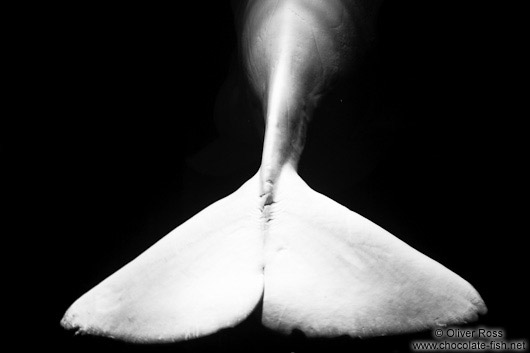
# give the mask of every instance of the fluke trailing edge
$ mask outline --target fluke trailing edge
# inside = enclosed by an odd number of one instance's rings
[[[235,192],[208,207],[174,230],[135,259],[82,296],[67,311],[62,320],[62,326],[85,333],[107,336],[134,342],[168,342],[194,338],[236,325],[247,317],[263,299],[262,322],[266,327],[286,333],[298,328],[309,336],[346,336],[363,337],[419,331],[439,325],[453,325],[472,321],[487,310],[479,295],[469,283],[443,266],[412,248],[375,224],[311,189],[297,174],[298,162],[304,146],[305,134],[314,110],[321,98],[358,58],[364,38],[369,35],[377,7],[376,1],[318,0],[248,0],[233,3],[236,20],[241,67],[250,86],[260,102],[265,123],[261,166],[258,172]]]

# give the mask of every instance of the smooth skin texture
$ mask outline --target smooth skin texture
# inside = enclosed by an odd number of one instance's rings
[[[63,326],[86,333],[106,336],[133,342],[171,342],[202,336],[236,325],[248,316],[263,298],[262,322],[267,327],[287,334],[297,328],[309,336],[339,336],[367,337],[418,331],[442,325],[453,325],[472,321],[486,312],[486,306],[474,288],[462,278],[409,246],[375,224],[309,188],[296,173],[298,162],[303,150],[306,130],[320,99],[348,70],[362,51],[361,43],[370,32],[376,2],[325,0],[250,0],[233,2],[239,39],[240,61],[245,77],[261,105],[265,128],[261,166],[256,175],[235,192],[207,208],[173,231],[141,255],[78,299],[67,311],[62,321]]]
[[[254,177],[233,194],[211,205],[167,235],[138,257],[85,294],[72,305],[61,320],[64,327],[77,329],[82,333],[101,335],[132,342],[168,342],[189,339],[213,333],[221,328],[234,326],[248,316],[262,296],[263,286],[263,238],[260,229],[260,215],[255,194],[257,183]]]
[[[308,336],[333,336],[348,335],[356,337],[376,336],[419,331],[438,326],[459,324],[476,320],[479,314],[485,314],[487,309],[476,290],[463,279],[443,266],[412,248],[385,230],[368,220],[309,188],[295,172],[286,168],[282,173],[278,195],[278,201],[271,206],[272,219],[267,223],[265,254],[265,288],[262,320],[265,326],[288,334],[294,329],[300,330]]]

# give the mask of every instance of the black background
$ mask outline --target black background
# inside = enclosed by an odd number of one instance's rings
[[[188,160],[218,136],[213,120],[214,99],[228,72],[231,54],[235,48],[235,37],[229,3],[218,1],[206,4],[199,2],[159,7],[152,5],[84,5],[13,9],[7,32],[6,55],[11,63],[5,68],[13,77],[6,98],[11,107],[1,130],[7,211],[5,224],[12,225],[5,233],[5,269],[9,309],[15,309],[10,339],[22,348],[37,347],[68,351],[295,351],[347,351],[375,349],[405,352],[411,339],[430,338],[430,333],[370,340],[308,340],[300,336],[284,337],[260,327],[258,314],[236,327],[203,339],[166,346],[134,346],[100,338],[75,336],[58,326],[63,313],[74,300],[201,209],[232,191],[256,171],[252,163],[225,177],[203,175],[190,168]],[[480,292],[490,311],[476,325],[503,328],[510,339],[523,338],[528,333],[525,277],[526,199],[522,181],[525,162],[523,118],[517,108],[522,96],[517,85],[523,75],[520,10],[508,6],[435,4],[424,2],[397,1],[384,4],[378,26],[380,40],[374,52],[374,77],[379,105],[395,128],[383,152],[374,157],[378,164],[346,187],[334,187],[333,176],[302,169],[301,174],[311,186],[371,220],[468,280]]]

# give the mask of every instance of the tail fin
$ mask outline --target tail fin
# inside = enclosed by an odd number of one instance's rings
[[[134,260],[99,284],[76,301],[67,311],[62,321],[63,327],[77,329],[82,333],[107,336],[131,342],[169,342],[196,337],[212,333],[222,328],[234,326],[247,317],[260,301],[263,290],[263,240],[259,225],[255,223],[259,218],[256,176],[231,195],[213,204],[170,233]],[[251,204],[251,200],[256,200],[256,205]]]
[[[459,324],[476,320],[477,316],[486,312],[486,307],[480,296],[469,283],[443,266],[412,248],[375,224],[309,188],[294,172],[283,178],[277,201],[271,207],[271,220],[267,222],[263,322],[269,328],[287,333],[297,328],[309,336],[329,336],[346,335],[364,337],[419,331],[439,325]]]
[[[288,333],[297,328],[309,336],[328,336],[347,335],[363,337],[417,331],[439,325],[457,324],[475,320],[478,314],[487,312],[484,303],[472,286],[456,274],[407,245],[373,223],[309,188],[294,171],[284,171],[272,204],[260,205],[258,173],[237,191],[207,208],[166,236],[138,257],[85,294],[68,309],[62,321],[64,327],[77,329],[83,333],[107,336],[134,342],[170,342],[202,336],[239,323],[251,313],[263,296],[262,321],[266,327]]]

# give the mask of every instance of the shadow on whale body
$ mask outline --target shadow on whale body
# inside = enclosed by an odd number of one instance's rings
[[[190,340],[160,343],[144,342],[140,344],[117,340],[108,337],[89,335],[71,335],[63,339],[63,347],[79,352],[93,352],[101,349],[117,353],[124,352],[172,352],[176,351],[193,352],[215,352],[219,353],[248,352],[321,352],[325,351],[342,352],[363,352],[367,351],[388,352],[409,352],[411,340],[427,340],[432,339],[432,332],[427,332],[388,336],[382,336],[360,339],[356,339],[346,335],[335,337],[307,337],[301,330],[293,330],[292,334],[286,335],[269,329],[261,325],[261,314],[258,306],[255,311],[251,313],[249,317],[233,328],[224,328],[213,334]]]
[[[458,275],[408,245],[374,223],[310,188],[298,175],[298,162],[305,144],[307,126],[322,99],[341,74],[341,68],[355,56],[357,34],[359,14],[356,1],[289,0],[282,2],[247,1],[236,6],[242,65],[251,87],[262,106],[261,124],[265,121],[262,160],[258,172],[233,193],[209,206],[171,232],[136,258],[75,301],[65,314],[61,322],[64,327],[85,334],[105,336],[128,342],[150,344],[191,340],[239,325],[253,313],[259,313],[259,320],[264,327],[287,335],[300,332],[307,337],[372,337],[412,333],[440,326],[463,324],[473,321],[486,312],[485,304],[472,286]]]
[[[419,331],[442,325],[460,324],[475,320],[478,314],[486,311],[484,304],[472,286],[451,271],[405,244],[378,226],[309,188],[294,172],[283,171],[277,192],[277,200],[266,212],[271,219],[264,219],[258,203],[258,174],[231,195],[210,206],[166,236],[137,258],[98,285],[75,302],[63,317],[62,325],[84,333],[107,336],[131,342],[169,342],[200,337],[240,323],[255,309],[263,295],[262,323],[267,327],[288,334],[296,329],[311,337],[318,336],[331,337],[345,335],[368,337]]]

